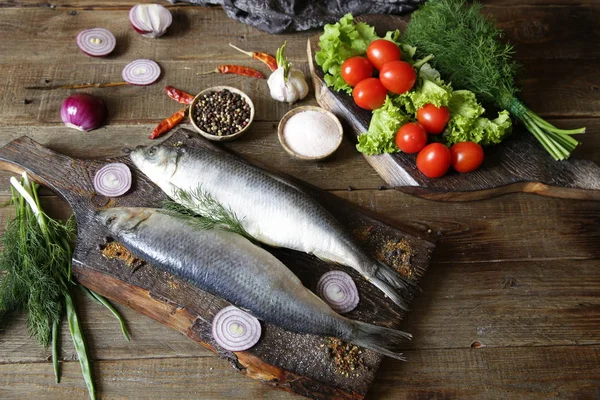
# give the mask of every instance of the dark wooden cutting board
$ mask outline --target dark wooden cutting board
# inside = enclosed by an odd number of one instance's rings
[[[442,200],[474,200],[514,192],[528,192],[555,197],[583,199],[600,199],[600,167],[591,161],[572,158],[564,161],[554,161],[533,136],[520,125],[514,123],[514,134],[497,146],[486,148],[486,158],[481,168],[466,175],[451,171],[443,177],[435,179],[426,178],[416,167],[415,156],[402,153],[364,156],[367,161],[390,186],[421,197]],[[324,81],[322,69],[314,62],[314,56],[319,49],[318,45],[320,33],[308,40],[307,52],[316,98],[320,106],[332,112],[342,121],[346,135],[355,143],[357,136],[367,131],[372,113],[357,106],[350,95],[329,90]],[[380,36],[389,30],[404,29],[406,25],[406,19],[397,16],[369,15],[355,18],[375,27]]]
[[[134,268],[117,259],[108,259],[100,253],[109,236],[105,229],[93,220],[93,211],[118,206],[141,206],[156,207],[165,197],[162,191],[133,166],[128,157],[99,160],[74,159],[52,151],[26,137],[21,137],[0,149],[0,167],[17,172],[26,171],[37,181],[53,190],[68,202],[72,208],[78,224],[77,242],[73,260],[74,275],[81,284],[117,302],[139,311],[180,332],[225,358],[241,373],[279,388],[317,399],[360,399],[364,397],[383,357],[367,349],[363,353],[363,365],[346,376],[337,372],[333,360],[328,352],[328,338],[288,332],[275,326],[263,323],[263,336],[256,346],[245,352],[227,352],[217,346],[211,336],[211,321],[214,315],[228,303],[150,265]],[[312,195],[342,223],[373,256],[420,280],[424,274],[435,244],[407,228],[390,226],[333,195],[301,182],[282,177]],[[330,269],[345,269],[354,279],[359,289],[361,300],[358,308],[350,313],[348,317],[391,327],[399,327],[404,312],[388,300],[382,297],[378,291],[351,269],[327,264],[309,255],[283,249],[266,248],[297,274],[308,288],[313,289],[319,276]],[[121,198],[108,198],[94,193],[92,179],[97,170],[109,162],[122,162],[131,166],[133,177],[133,188]],[[190,131],[180,129],[164,142],[172,145],[201,146],[218,151],[224,151]],[[406,299],[409,304],[412,299],[414,291]]]

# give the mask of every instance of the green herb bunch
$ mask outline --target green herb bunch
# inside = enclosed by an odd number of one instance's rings
[[[483,101],[508,110],[514,117],[518,118],[552,156],[556,161],[568,158],[578,143],[571,135],[585,133],[585,128],[570,130],[559,129],[544,120],[524,105],[517,97],[518,89],[514,81],[519,67],[513,59],[514,49],[510,44],[502,43],[503,32],[481,13],[481,5],[476,2],[469,6],[465,0],[428,0],[420,9],[413,13],[404,35],[403,40],[416,47],[423,54],[434,54],[432,63],[455,87],[472,91]]]
[[[28,332],[43,346],[47,347],[52,340],[52,358],[57,383],[59,379],[58,348],[59,327],[62,316],[66,311],[69,328],[91,400],[96,398],[90,363],[72,293],[76,285],[72,280],[71,272],[72,252],[71,242],[74,238],[76,229],[74,218],[70,218],[66,223],[51,219],[43,211],[40,205],[36,184],[31,182],[25,173],[21,181],[11,177],[12,204],[15,210],[15,218],[9,222],[2,237],[3,250],[0,254],[0,316],[3,320],[8,313],[19,310],[27,313]],[[129,340],[123,319],[106,299],[95,293],[81,287],[94,300],[105,305],[119,319],[125,338]]]

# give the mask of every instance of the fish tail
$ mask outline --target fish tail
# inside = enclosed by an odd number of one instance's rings
[[[379,353],[399,360],[406,361],[402,353],[397,351],[400,343],[405,342],[412,339],[412,335],[408,333],[393,329],[379,326],[358,321],[353,321],[357,329],[355,336],[351,341],[355,344],[372,350]]]
[[[402,297],[398,294],[397,289],[393,287],[389,284],[376,277],[369,277],[368,280],[375,286],[379,289],[389,298],[402,309],[407,311],[408,307],[406,303]]]
[[[406,290],[411,287],[415,287],[417,283],[400,275],[390,267],[382,263],[378,263],[378,264],[375,270],[375,276],[391,285],[395,288],[401,290]]]

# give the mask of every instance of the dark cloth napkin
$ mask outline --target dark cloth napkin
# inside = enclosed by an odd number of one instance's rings
[[[327,23],[333,23],[347,13],[351,13],[355,16],[366,14],[405,14],[414,10],[423,0],[382,0],[378,1],[368,0],[317,0],[313,1],[303,0],[167,0],[172,3],[183,2],[199,5],[221,5],[229,17],[270,33],[279,33],[301,31],[322,26]]]

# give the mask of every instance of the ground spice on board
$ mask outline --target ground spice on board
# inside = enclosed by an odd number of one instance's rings
[[[124,261],[127,265],[132,267],[137,268],[143,264],[142,260],[134,255],[122,245],[117,242],[113,241],[106,244],[102,251],[103,256],[110,259],[118,259]]]
[[[336,373],[347,377],[353,374],[358,374],[357,371],[359,368],[364,366],[363,360],[362,351],[358,346],[348,343],[336,338],[328,338],[326,343],[328,352],[334,364]]]

